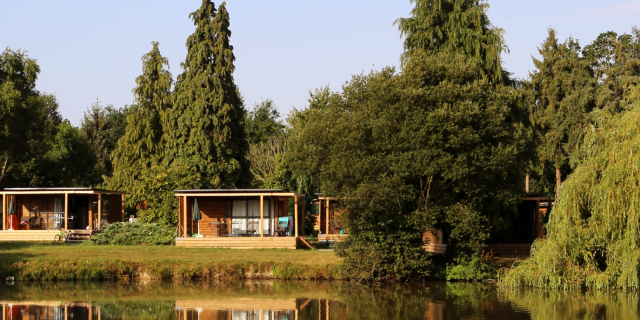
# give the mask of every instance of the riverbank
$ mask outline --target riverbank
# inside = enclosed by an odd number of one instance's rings
[[[87,280],[138,280],[151,279],[174,280],[209,279],[291,279],[324,280],[337,278],[336,269],[340,261],[333,251],[269,249],[259,250],[246,250],[191,248],[180,248],[172,246],[91,246],[85,245],[71,246],[55,243],[28,243],[24,242],[8,243],[0,243],[0,277],[11,276],[20,281]]]

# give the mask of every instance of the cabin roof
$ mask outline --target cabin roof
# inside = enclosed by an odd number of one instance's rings
[[[48,188],[4,188],[0,193],[1,194],[63,194],[67,193],[74,194],[116,194],[121,195],[126,193],[123,192],[113,191],[88,187],[50,187]]]
[[[304,197],[304,195],[291,192],[287,192],[280,189],[191,189],[187,190],[174,190],[174,195],[177,196],[218,197],[232,197],[255,196],[271,196],[294,197]]]

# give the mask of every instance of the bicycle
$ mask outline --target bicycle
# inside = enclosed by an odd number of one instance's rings
[[[54,241],[57,242],[66,242],[68,238],[68,236],[67,234],[64,230],[60,229],[60,232],[54,236]]]

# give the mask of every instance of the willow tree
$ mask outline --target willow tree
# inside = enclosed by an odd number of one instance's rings
[[[202,5],[198,10],[190,14],[197,29],[186,41],[187,55],[185,62],[180,64],[184,71],[178,77],[174,92],[174,107],[168,115],[167,141],[165,162],[188,166],[193,173],[199,177],[203,187],[226,188],[248,182],[248,168],[246,157],[248,146],[243,125],[245,111],[242,100],[233,78],[235,56],[230,42],[229,15],[223,2],[217,10],[211,1],[203,0]]]
[[[501,54],[508,50],[503,37],[504,31],[499,28],[493,27],[487,15],[488,5],[484,0],[411,0],[415,5],[411,12],[410,17],[397,19],[396,23],[405,39],[404,44],[405,52],[402,58],[407,59],[411,57],[413,51],[421,50],[433,53],[442,52],[450,54],[460,54],[470,58],[482,68],[487,77],[497,82],[510,81],[508,73],[501,66]]]
[[[594,100],[595,82],[592,70],[587,59],[581,56],[579,43],[570,38],[564,43],[558,42],[555,29],[549,29],[548,36],[538,50],[543,59],[532,59],[536,68],[524,86],[529,95],[529,99],[532,109],[532,117],[538,134],[537,153],[540,163],[541,177],[545,174],[545,165],[550,165],[554,169],[555,177],[556,194],[559,196],[563,170],[565,174],[571,173],[571,159],[576,160],[573,156],[582,137],[583,127],[587,124],[588,114],[595,106]]]
[[[162,56],[158,47],[158,42],[152,42],[153,49],[142,57],[142,74],[136,78],[136,86],[133,90],[135,102],[128,112],[126,132],[119,140],[116,150],[113,152],[114,174],[108,181],[109,186],[115,190],[125,190],[137,180],[142,171],[159,162],[162,157],[163,117],[166,111],[171,108],[172,98],[171,92],[172,76],[168,69],[168,59]]]
[[[636,88],[635,103],[629,111],[613,115],[607,112],[597,111],[598,120],[587,132],[580,150],[580,163],[562,187],[563,196],[557,201],[547,227],[547,239],[536,241],[532,249],[532,256],[504,275],[500,281],[504,286],[529,286],[551,288],[575,288],[586,287],[600,289],[622,288],[627,289],[640,289],[640,182],[640,105]]]

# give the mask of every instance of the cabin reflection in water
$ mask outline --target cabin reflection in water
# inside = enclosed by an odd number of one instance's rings
[[[255,299],[237,299],[235,300],[219,300],[197,301],[177,301],[175,306],[176,314],[176,319],[181,320],[298,320],[298,311],[295,299],[281,300]]]
[[[58,320],[75,319],[108,320],[113,318],[103,317],[100,307],[95,307],[88,303],[64,303],[57,301],[17,301],[15,302],[2,302],[2,320]]]
[[[122,306],[118,307],[112,302],[99,306],[95,304],[82,302],[42,301],[2,301],[2,320],[64,320],[75,319],[90,320],[135,319],[139,317],[163,319],[168,318],[179,320],[303,320],[308,319],[319,320],[342,319],[348,318],[348,308],[340,302],[323,299],[256,299],[240,298],[238,299],[202,300],[188,300],[172,302],[149,302],[146,307],[168,303],[171,307],[166,314],[154,307],[148,310],[141,310],[140,306],[134,307],[130,304],[125,310]]]

